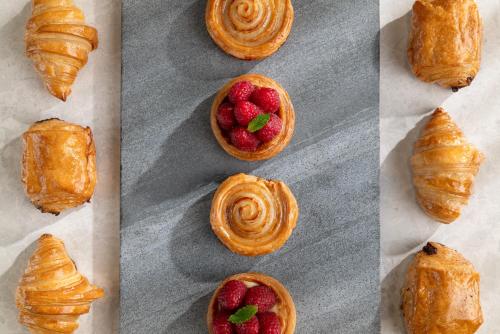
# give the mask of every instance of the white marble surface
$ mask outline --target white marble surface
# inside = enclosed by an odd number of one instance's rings
[[[413,77],[407,64],[406,55],[409,15],[413,0],[381,0],[381,170],[381,196],[382,308],[382,334],[404,333],[399,307],[400,303],[399,292],[411,254],[418,250],[428,240],[441,242],[459,251],[474,264],[481,275],[481,297],[484,316],[484,324],[477,333],[500,333],[500,281],[500,204],[499,198],[500,176],[500,98],[498,94],[500,78],[500,0],[478,0],[484,23],[485,38],[484,42],[482,68],[471,86],[456,93],[445,90],[437,86],[423,83]],[[414,142],[422,119],[438,106],[443,106],[460,126],[469,140],[485,153],[487,158],[475,182],[475,193],[459,220],[448,226],[434,222],[421,211],[415,202],[408,164]]]
[[[14,300],[14,290],[33,249],[33,243],[43,232],[51,233],[64,240],[68,251],[80,270],[93,282],[105,289],[106,297],[93,304],[91,313],[80,318],[80,333],[116,333],[118,328],[119,242],[119,210],[120,72],[120,0],[76,0],[76,5],[83,9],[89,23],[99,30],[100,48],[91,54],[89,62],[80,73],[74,86],[72,94],[66,103],[60,102],[46,91],[28,59],[24,55],[23,37],[25,24],[30,15],[30,3],[26,0],[21,1],[0,1],[0,99],[0,333],[19,334],[28,332],[17,323]],[[33,122],[50,117],[56,117],[92,127],[97,147],[98,183],[92,203],[56,216],[39,213],[24,196],[20,180],[21,135]]]

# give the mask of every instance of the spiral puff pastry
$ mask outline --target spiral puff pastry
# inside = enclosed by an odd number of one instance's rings
[[[462,87],[469,86],[479,70],[480,64],[482,41],[482,23],[475,0],[417,0],[413,7],[411,30],[409,41],[408,56],[412,70],[417,77],[425,82],[436,83],[446,88],[451,88],[455,91]]]
[[[285,286],[274,278],[260,273],[252,272],[248,273],[242,273],[230,276],[221,283],[214,293],[209,303],[207,319],[209,334],[213,334],[212,329],[212,325],[214,317],[217,311],[217,298],[221,289],[228,281],[235,280],[241,281],[249,287],[257,285],[267,286],[273,290],[276,296],[276,305],[269,311],[276,313],[281,323],[281,334],[294,334],[296,323],[296,309],[293,300]]]
[[[227,53],[241,59],[248,60],[257,60],[273,55],[286,40],[290,32],[294,17],[294,11],[290,0],[208,0],[206,11],[206,21],[207,29],[214,42]]]
[[[72,0],[32,0],[32,15],[27,24],[25,36],[26,50],[26,55],[30,58],[50,93],[65,102],[71,91],[71,87],[78,73],[87,62],[89,53],[98,47],[98,38],[96,29],[86,25],[83,12],[74,5]]]
[[[40,237],[37,248],[31,257],[16,291],[16,303],[19,310],[19,321],[28,328],[32,334],[48,334],[73,333],[78,327],[78,319],[80,315],[88,313],[92,302],[104,296],[104,291],[91,283],[77,271],[75,264],[66,252],[63,242],[49,234],[45,234]]]
[[[424,128],[414,147],[414,154],[411,159],[411,164],[413,172],[413,180],[416,190],[417,201],[426,214],[438,221],[444,223],[451,223],[459,217],[462,207],[466,205],[471,194],[475,176],[484,158],[483,154],[468,142],[461,131],[446,112],[439,107],[432,115],[430,120]]]
[[[238,174],[228,178],[220,185],[215,194],[212,203],[210,218],[211,225],[214,232],[224,245],[232,251],[240,255],[253,256],[271,253],[283,246],[295,228],[298,217],[298,208],[296,200],[289,188],[282,181],[266,180],[254,176],[243,174]]]
[[[217,94],[212,105],[210,118],[211,120],[211,127],[215,137],[221,147],[230,155],[241,160],[252,161],[263,160],[271,158],[279,153],[288,145],[292,138],[295,126],[295,112],[290,98],[286,90],[274,80],[265,76],[258,74],[247,74],[235,78],[222,87]],[[275,89],[279,93],[280,101],[280,109],[276,112],[282,121],[283,126],[281,132],[269,142],[261,144],[256,151],[251,152],[240,150],[231,144],[220,129],[217,120],[217,111],[219,106],[224,100],[233,84],[242,81],[250,81],[254,86],[261,87],[266,87]]]

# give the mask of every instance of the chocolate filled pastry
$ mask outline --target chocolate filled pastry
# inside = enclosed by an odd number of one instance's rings
[[[71,91],[71,87],[76,78],[78,73],[87,63],[89,53],[97,48],[98,42],[97,30],[85,24],[84,14],[79,8],[75,7],[72,0],[32,0],[32,15],[27,24],[25,36],[26,54],[32,61],[36,70],[43,80],[50,93],[65,102]]]
[[[407,331],[410,334],[471,334],[476,332],[483,322],[482,312],[480,302],[480,278],[473,265],[458,252],[438,243],[429,242],[422,251],[418,252],[409,267],[402,292],[402,310]]]
[[[232,251],[240,255],[253,256],[271,253],[283,246],[290,236],[296,225],[299,209],[295,198],[290,190],[283,182],[275,180],[268,180],[245,174],[238,174],[228,178],[220,185],[215,194],[211,205],[210,221],[213,231],[224,245]]]
[[[22,180],[27,195],[35,206],[43,212],[58,214],[65,209],[75,207],[89,201],[93,194],[96,182],[95,149],[91,128],[86,128],[57,119],[49,119],[33,124],[23,135],[24,148],[22,162]]]
[[[273,55],[286,40],[290,32],[294,18],[294,11],[290,0],[208,0],[205,17],[208,32],[216,44],[227,53],[235,57],[246,60],[257,60]]]
[[[484,157],[482,153],[468,142],[461,131],[446,112],[439,108],[432,114],[431,118],[422,131],[414,147],[414,153],[411,159],[411,164],[413,175],[413,181],[416,191],[416,197],[420,206],[427,215],[442,223],[453,223],[460,215],[462,207],[466,205],[471,195],[475,176],[478,172]]]
[[[89,312],[92,302],[104,296],[104,290],[90,283],[87,278],[79,273],[74,262],[68,255],[62,241],[48,234],[44,234],[39,238],[37,248],[31,257],[17,288],[16,295],[16,304],[19,311],[19,322],[27,327],[32,334],[58,334],[63,333],[72,334],[78,327],[78,319],[81,315]]]
[[[260,273],[251,272],[233,275],[227,278],[221,283],[214,293],[209,303],[207,316],[208,334],[229,333],[262,333],[293,334],[296,326],[296,310],[293,300],[288,291],[279,281],[269,276]]]
[[[408,57],[413,73],[420,79],[426,82],[438,84],[446,88],[451,88],[456,91],[460,88],[469,86],[479,71],[480,65],[482,42],[482,23],[475,0],[417,0],[413,6],[411,29],[408,51]]]
[[[211,108],[211,128],[218,143],[227,153],[240,160],[253,161],[270,159],[282,151],[289,143],[293,135],[295,124],[295,112],[289,96],[285,89],[272,79],[259,74],[246,74],[232,80],[222,87],[217,94]]]

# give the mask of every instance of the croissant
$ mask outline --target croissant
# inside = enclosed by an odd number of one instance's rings
[[[36,70],[42,78],[50,93],[65,102],[71,91],[71,87],[79,71],[87,62],[89,53],[98,47],[98,37],[96,29],[85,24],[84,14],[79,8],[75,7],[72,0],[32,0],[32,15],[27,23],[25,36],[26,54],[32,61]]]
[[[24,325],[34,334],[46,334],[73,333],[78,327],[78,319],[80,315],[88,313],[92,302],[104,296],[104,290],[90,283],[87,279],[78,272],[74,263],[67,253],[62,241],[49,234],[44,234],[39,238],[37,248],[29,260],[28,266],[23,275],[16,291],[16,302],[19,313],[19,322]]]
[[[208,0],[205,17],[208,32],[216,44],[227,53],[235,57],[246,60],[256,60],[265,58],[277,51],[286,40],[290,32],[294,18],[294,11],[290,0]]]
[[[402,292],[402,310],[408,334],[471,334],[476,332],[483,322],[482,312],[480,302],[480,276],[475,270],[472,264],[456,251],[438,243],[430,242],[415,256],[408,270]]]
[[[408,51],[408,57],[413,73],[420,79],[426,82],[438,84],[446,88],[452,88],[455,92],[460,88],[470,85],[478,72],[480,65],[482,41],[482,23],[475,0],[417,0],[413,6],[412,20]]]
[[[419,204],[426,214],[438,221],[444,223],[451,223],[459,217],[462,207],[466,205],[471,194],[475,175],[479,170],[480,165],[484,158],[483,154],[472,145],[468,143],[461,131],[446,112],[439,107],[432,115],[430,120],[423,130],[414,147],[414,153],[411,159],[411,165],[413,173],[413,182],[416,189],[416,197]]]
[[[24,148],[22,162],[22,181],[25,187],[25,192],[35,206],[43,212],[58,214],[65,209],[75,207],[89,201],[92,196],[96,182],[96,153],[91,128],[86,128],[57,119],[49,119],[37,122],[23,134]]]
[[[210,216],[211,228],[224,245],[232,251],[240,255],[253,256],[271,253],[283,246],[290,236],[296,225],[299,210],[295,197],[287,186],[283,182],[275,180],[267,180],[250,175],[238,174],[228,178],[220,185],[215,194],[212,203]]]

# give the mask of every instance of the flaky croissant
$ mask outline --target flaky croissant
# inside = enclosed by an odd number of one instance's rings
[[[79,71],[87,62],[89,53],[98,47],[98,37],[96,29],[85,24],[84,14],[79,8],[75,7],[72,0],[32,0],[32,15],[27,24],[25,36],[26,54],[33,62],[35,68],[42,78],[50,93],[64,102],[71,93],[71,87]]]
[[[16,291],[16,303],[19,310],[19,322],[24,325],[34,334],[46,334],[73,333],[78,327],[78,316],[89,312],[91,303],[104,295],[104,291],[100,288],[89,283],[87,279],[78,272],[74,263],[66,252],[63,242],[49,234],[44,234],[39,239],[37,248],[29,260],[28,266],[23,275]]]
[[[412,70],[417,77],[425,82],[436,83],[446,88],[451,88],[455,91],[470,84],[478,72],[480,65],[482,41],[482,23],[475,0],[417,0],[413,7],[411,31],[409,40],[408,57]]]
[[[402,309],[406,327],[408,334],[471,334],[476,332],[483,322],[482,312],[480,302],[480,277],[471,263],[458,252],[438,243],[430,242],[415,257],[408,270],[402,292]]]
[[[466,205],[471,194],[475,176],[479,170],[480,165],[484,159],[483,154],[468,142],[461,131],[446,112],[439,107],[432,115],[430,120],[424,128],[414,147],[414,153],[411,159],[411,163],[413,174],[413,182],[416,189],[416,197],[419,204],[426,214],[438,221],[444,223],[451,223],[459,217],[462,207]]]

